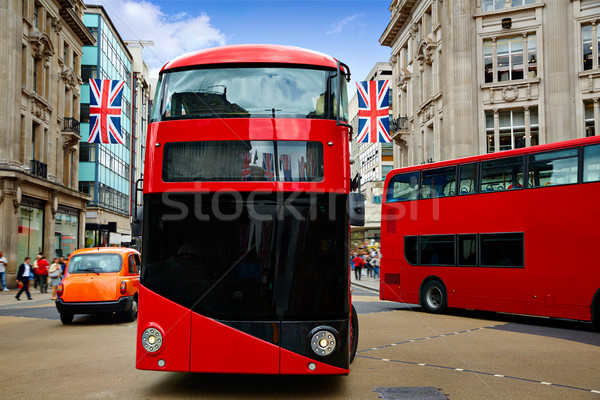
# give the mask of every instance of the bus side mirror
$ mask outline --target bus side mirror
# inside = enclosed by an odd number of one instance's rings
[[[349,194],[349,219],[350,225],[357,226],[365,226],[365,212],[364,197],[361,193],[351,192]]]
[[[131,227],[131,232],[132,237],[141,236],[142,234],[143,212],[143,206],[139,206],[137,207],[136,208],[136,215],[133,216]]]

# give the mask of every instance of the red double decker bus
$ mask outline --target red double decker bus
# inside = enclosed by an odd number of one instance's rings
[[[596,328],[600,323],[600,263],[595,253],[600,246],[600,208],[597,203],[600,192],[600,137],[593,137],[393,170],[386,176],[382,221],[381,245],[382,249],[380,296],[383,300],[420,304],[425,311],[439,313],[451,307],[592,321]]]
[[[299,374],[347,374],[358,340],[358,323],[351,305],[349,285],[349,223],[361,220],[360,204],[348,205],[358,197],[351,193],[346,81],[349,77],[349,67],[328,55],[293,47],[269,45],[239,45],[208,49],[174,59],[162,68],[149,127],[144,180],[142,262],[136,365],[137,369],[222,373]]]

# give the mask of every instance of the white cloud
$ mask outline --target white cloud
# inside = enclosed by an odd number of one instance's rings
[[[187,13],[180,13],[173,15],[168,15],[157,5],[145,0],[90,0],[90,4],[98,4],[104,7],[123,40],[150,40],[154,42],[154,46],[145,47],[143,51],[144,61],[149,65],[151,77],[157,77],[159,71],[166,62],[180,55],[209,47],[226,44],[226,35],[210,24],[210,17],[204,13],[197,15],[191,15]]]
[[[343,28],[357,19],[365,15],[363,14],[365,13],[359,13],[345,18],[339,21],[335,22],[330,30],[326,32],[327,34],[334,35],[340,34]]]

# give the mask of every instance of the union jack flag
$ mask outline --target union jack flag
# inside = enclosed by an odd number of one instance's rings
[[[90,133],[88,143],[117,143],[124,144],[124,139],[121,130],[121,109],[124,81],[95,79],[90,79]]]
[[[246,153],[242,154],[242,161],[243,163],[241,171],[241,180],[249,180],[251,176],[251,169],[250,165],[252,157],[251,151],[250,153]]]
[[[389,132],[389,80],[383,81],[365,81],[357,83],[358,90],[359,120],[358,138],[356,142],[375,143],[379,142],[384,143],[392,142]]]
[[[284,180],[287,181],[292,181],[291,157],[291,155],[289,154],[284,154],[280,156],[280,168],[281,166],[283,170]]]
[[[273,154],[271,153],[263,153],[263,165],[262,167],[264,171],[264,176],[266,180],[270,181],[274,181],[274,165]]]

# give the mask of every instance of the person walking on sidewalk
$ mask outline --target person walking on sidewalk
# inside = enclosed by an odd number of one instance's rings
[[[22,286],[21,290],[15,296],[17,300],[20,300],[20,295],[25,291],[28,297],[28,300],[32,300],[29,290],[29,281],[32,270],[30,263],[31,260],[30,257],[26,257],[23,262],[19,267],[17,277],[17,282],[21,282]]]
[[[2,285],[2,289],[1,290],[5,291],[9,290],[6,285],[5,278],[7,263],[7,259],[3,256],[3,252],[1,250],[0,252],[0,277]]]
[[[37,272],[39,280],[40,288],[40,293],[47,293],[48,287],[48,270],[49,264],[44,255],[42,254],[40,259],[37,264]]]
[[[57,300],[57,288],[60,284],[62,272],[61,266],[59,260],[59,258],[55,257],[52,264],[49,269],[48,276],[51,278],[50,285],[52,288],[52,300]]]
[[[355,275],[355,279],[357,280],[361,280],[362,268],[365,263],[364,261],[361,257],[357,255],[353,260],[355,268],[354,269]]]

